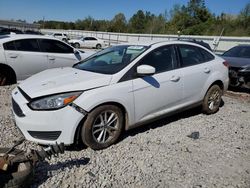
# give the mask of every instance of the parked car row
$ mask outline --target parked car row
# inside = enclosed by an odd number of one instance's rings
[[[74,48],[68,44],[57,39],[53,37],[44,36],[36,35],[4,35],[0,37],[0,85],[13,84],[20,80],[23,80],[34,74],[50,68],[70,66],[80,61],[93,54],[94,52],[89,52],[80,51]]]
[[[18,29],[14,28],[8,28],[0,27],[0,35],[7,35],[12,33],[19,34],[31,34],[42,35],[42,33],[38,31],[32,30],[28,30],[22,31]]]

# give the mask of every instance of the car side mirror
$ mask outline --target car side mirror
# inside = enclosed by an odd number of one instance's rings
[[[137,75],[141,77],[145,76],[149,76],[155,74],[155,68],[149,65],[141,65],[137,67]]]

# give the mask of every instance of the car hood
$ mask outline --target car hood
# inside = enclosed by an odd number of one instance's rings
[[[109,85],[112,77],[111,75],[107,75],[80,70],[78,69],[68,67],[66,68],[59,68],[46,70],[35,75],[29,78],[22,82],[19,86],[30,98],[34,98],[53,94],[74,91],[82,91],[91,89],[104,86]]]
[[[250,66],[250,60],[249,58],[245,58],[231,57],[222,56],[222,58],[226,60],[229,64],[229,66],[234,67],[241,67]]]

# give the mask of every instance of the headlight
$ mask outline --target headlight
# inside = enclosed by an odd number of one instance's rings
[[[52,96],[46,97],[33,101],[28,105],[34,110],[54,110],[62,108],[71,103],[83,92],[70,92],[72,93],[67,93],[54,95]]]
[[[241,70],[238,71],[241,72],[250,72],[250,66],[244,66],[244,68],[243,66]]]

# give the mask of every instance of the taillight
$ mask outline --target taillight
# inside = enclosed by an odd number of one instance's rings
[[[223,64],[225,66],[228,68],[229,68],[229,63],[226,61],[224,61]]]

